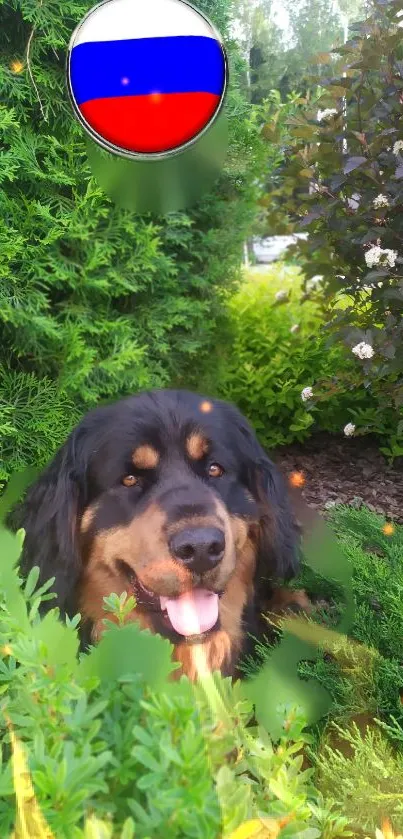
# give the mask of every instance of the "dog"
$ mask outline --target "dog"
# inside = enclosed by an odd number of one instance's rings
[[[36,564],[40,569],[40,582],[55,577],[54,589],[61,615],[81,614],[81,637],[94,645],[104,630],[104,598],[113,592],[134,594],[136,605],[128,618],[171,641],[180,674],[197,679],[195,649],[201,650],[208,670],[219,670],[225,676],[234,676],[251,638],[257,638],[261,610],[281,588],[280,582],[292,579],[299,569],[298,529],[294,519],[288,493],[279,471],[263,450],[249,424],[234,405],[183,390],[159,390],[146,392],[95,409],[86,415],[37,481],[31,486],[19,512],[19,524],[26,532],[21,563],[23,576]]]

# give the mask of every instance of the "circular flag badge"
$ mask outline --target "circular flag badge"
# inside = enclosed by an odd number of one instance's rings
[[[69,47],[67,71],[69,92],[77,118],[92,139],[108,150],[126,156],[148,158],[171,155],[197,140],[216,119],[223,103],[227,82],[227,60],[221,38],[208,19],[184,0],[106,0],[91,10],[80,23],[73,34]]]

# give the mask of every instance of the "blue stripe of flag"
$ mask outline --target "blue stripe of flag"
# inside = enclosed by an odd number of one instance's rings
[[[145,95],[155,92],[165,93],[204,92],[221,95],[224,87],[225,65],[222,48],[216,39],[202,36],[173,36],[124,40],[81,43],[72,49],[70,61],[70,76],[73,94],[78,105],[93,99],[137,95]]]

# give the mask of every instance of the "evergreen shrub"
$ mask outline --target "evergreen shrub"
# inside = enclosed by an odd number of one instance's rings
[[[141,216],[113,206],[92,177],[86,157],[85,136],[72,114],[65,86],[66,49],[74,28],[93,3],[79,0],[42,4],[26,0],[0,0],[0,186],[0,481],[24,463],[44,464],[64,439],[79,415],[95,405],[148,387],[164,385],[186,377],[188,369],[208,363],[225,293],[237,282],[243,242],[255,211],[255,178],[261,164],[261,148],[251,109],[237,84],[241,63],[235,44],[228,40],[231,82],[226,108],[229,122],[229,150],[225,167],[213,191],[189,211],[172,213],[165,217]],[[231,0],[200,0],[199,7],[211,17],[225,38],[228,34]]]

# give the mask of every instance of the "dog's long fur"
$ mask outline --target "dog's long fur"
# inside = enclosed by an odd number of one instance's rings
[[[93,411],[85,417],[29,492],[18,514],[18,525],[25,528],[26,535],[22,561],[23,574],[39,564],[42,582],[53,576],[61,614],[83,614],[83,639],[95,641],[103,630],[103,597],[113,592],[134,591],[138,601],[131,617],[145,627],[170,637],[184,672],[195,678],[195,643],[179,638],[156,608],[156,596],[175,597],[198,585],[220,594],[219,626],[196,641],[209,667],[233,675],[249,634],[258,633],[257,621],[262,606],[282,580],[288,580],[296,574],[299,560],[297,532],[285,487],[277,469],[264,452],[246,420],[232,405],[185,391],[162,390],[145,393]],[[182,527],[219,526],[225,535],[225,551],[218,565],[202,574],[195,573],[171,554],[168,542]]]

